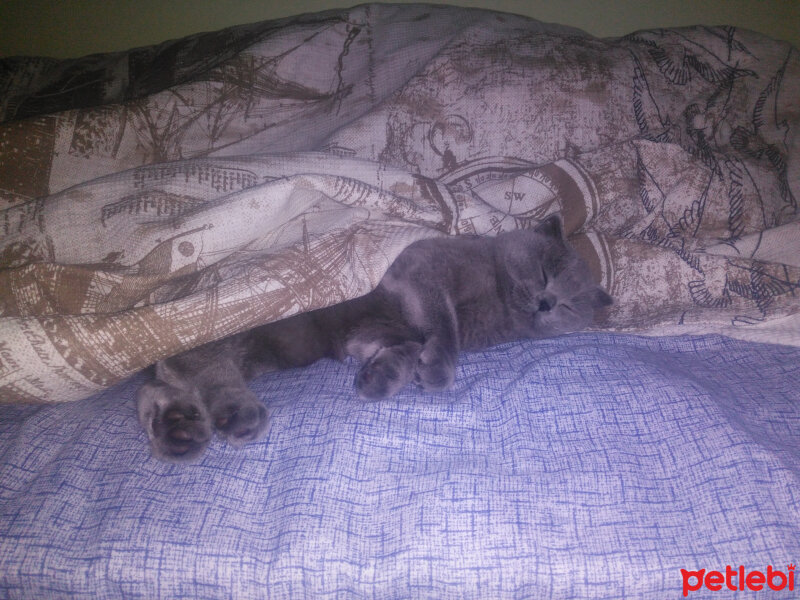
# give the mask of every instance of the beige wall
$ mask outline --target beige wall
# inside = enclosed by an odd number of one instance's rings
[[[266,0],[0,0],[0,56],[31,54],[60,57],[75,57],[90,53],[111,51],[155,43],[193,33],[219,29],[226,26],[330,8],[351,6],[360,0],[300,0],[277,2]],[[756,30],[800,46],[800,0],[617,0],[462,0],[454,3],[466,6],[489,7],[530,16],[546,22],[558,22],[578,27],[601,37],[622,35],[636,29],[701,24],[714,25],[727,24]]]

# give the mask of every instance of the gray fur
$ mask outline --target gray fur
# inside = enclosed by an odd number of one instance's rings
[[[399,255],[375,290],[364,296],[337,305],[287,318],[189,351],[156,364],[156,379],[141,388],[138,401],[139,418],[151,441],[153,453],[161,459],[175,461],[193,460],[201,455],[211,438],[212,429],[236,446],[264,437],[268,422],[266,409],[246,386],[248,380],[267,371],[304,366],[326,357],[340,359],[352,356],[362,363],[354,384],[361,398],[374,400],[392,396],[413,380],[427,391],[445,390],[453,384],[459,351],[480,349],[512,340],[552,336],[582,329],[592,322],[595,310],[612,303],[610,296],[592,280],[587,266],[564,239],[560,217],[552,216],[533,229],[503,233],[494,238],[464,236],[423,240],[412,244]]]

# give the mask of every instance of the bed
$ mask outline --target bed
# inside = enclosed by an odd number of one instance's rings
[[[740,594],[793,598],[800,550],[800,224],[797,202],[800,192],[800,55],[791,45],[728,26],[654,30],[602,41],[580,31],[503,13],[443,6],[374,4],[227,29],[124,52],[67,61],[15,57],[0,62],[0,194],[3,203],[0,263],[0,589],[5,597],[170,598],[715,598],[727,586]],[[369,292],[405,245],[428,236],[494,233],[532,225],[558,211],[572,242],[616,301],[591,330],[558,338],[511,343],[461,357],[454,390],[430,395],[411,387],[386,402],[359,401],[352,387],[356,364],[327,361],[259,378],[251,385],[271,413],[268,438],[236,450],[217,440],[196,465],[165,464],[151,457],[136,417],[135,396],[155,360],[244,329]]]

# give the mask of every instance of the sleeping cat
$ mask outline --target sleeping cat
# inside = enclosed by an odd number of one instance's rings
[[[142,386],[138,399],[139,419],[149,435],[154,455],[164,460],[185,461],[199,457],[215,431],[235,446],[264,437],[268,411],[246,385],[247,380],[269,371],[308,365],[322,358],[354,357],[362,364],[354,382],[359,395],[368,401],[392,396],[413,380],[427,391],[443,390],[452,386],[459,350],[475,350],[516,339],[552,336],[584,328],[592,322],[594,310],[611,304],[612,298],[591,280],[588,266],[565,241],[559,216],[550,216],[535,228],[502,233],[494,238],[466,236],[421,240],[410,245],[399,255],[372,293],[337,305],[293,316],[205,345],[155,364],[156,380]]]

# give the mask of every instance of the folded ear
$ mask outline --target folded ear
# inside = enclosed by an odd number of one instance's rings
[[[544,235],[555,238],[560,240],[564,240],[563,227],[563,223],[561,217],[558,213],[555,213],[550,215],[540,222],[535,228],[536,231]]]
[[[600,308],[608,306],[613,304],[613,300],[611,296],[601,287],[597,286],[592,290],[591,295],[591,301],[594,308]]]

